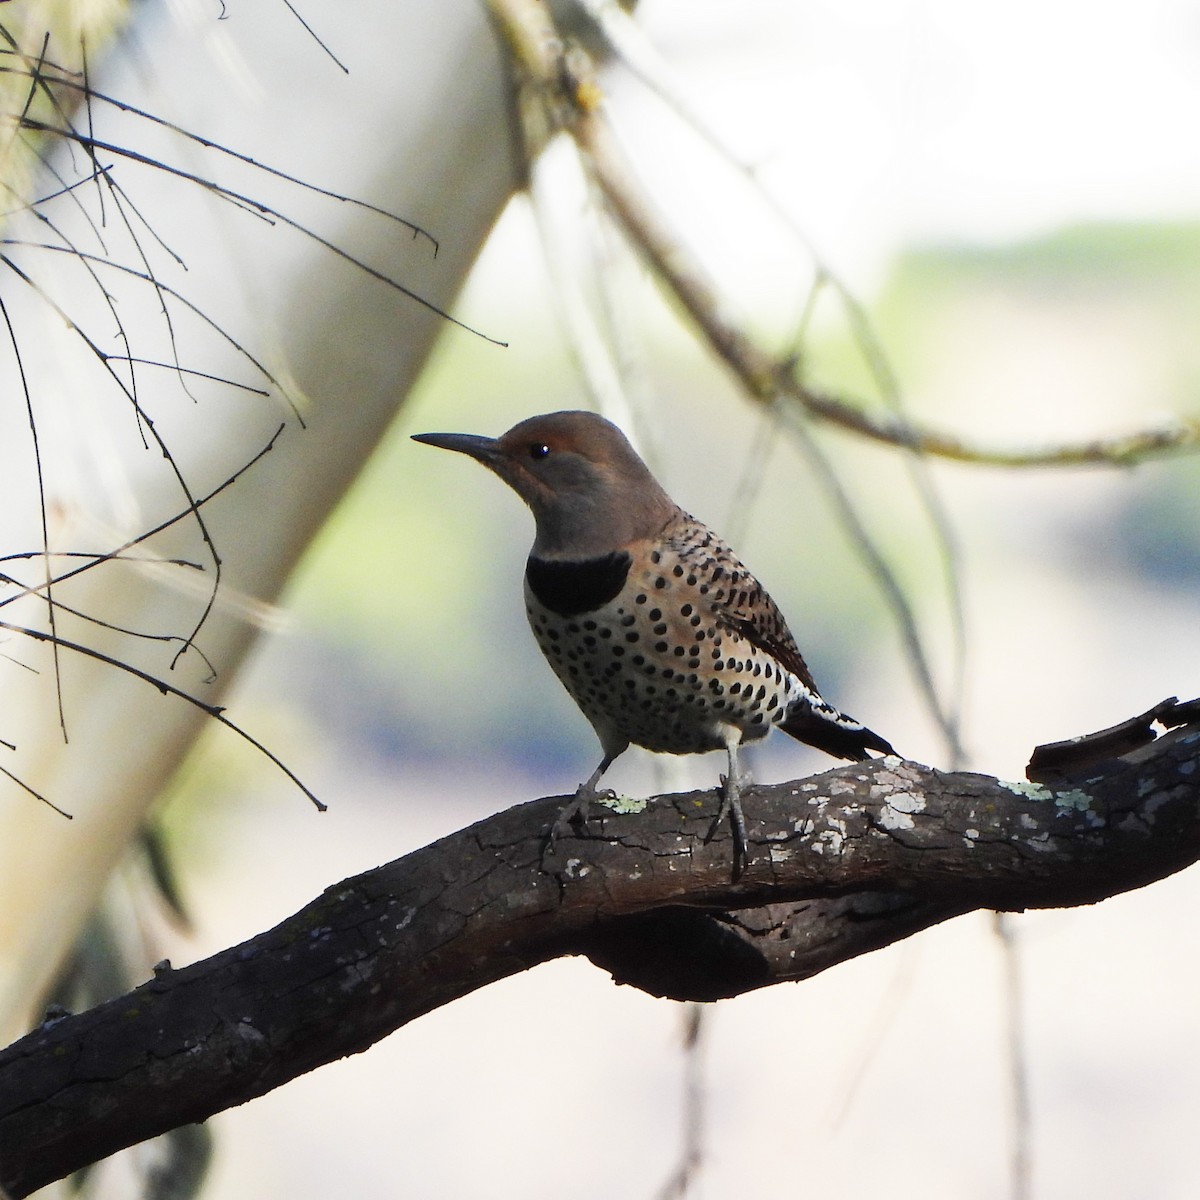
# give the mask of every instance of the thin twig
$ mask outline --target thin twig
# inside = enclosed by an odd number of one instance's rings
[[[1012,1120],[1011,1181],[1011,1200],[1028,1200],[1032,1194],[1031,1123],[1029,1096],[1029,1066],[1025,1048],[1021,949],[1012,915],[995,911],[992,915],[992,928],[999,945],[1004,974],[1005,1029],[1007,1036],[1006,1055],[1012,1090],[1011,1103]]]
[[[320,811],[326,811],[327,807],[303,781],[275,754],[264,744],[229,718],[222,706],[203,701],[177,686],[131,664],[82,644],[60,637],[54,638],[46,631],[0,620],[0,628],[44,643],[53,640],[61,648],[78,654],[119,670],[152,686],[163,694],[179,698],[231,730],[275,765],[311,802]]]

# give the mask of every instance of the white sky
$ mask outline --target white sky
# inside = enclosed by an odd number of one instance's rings
[[[953,0],[848,0],[825,4],[762,0],[733,4],[718,0],[646,0],[638,18],[679,71],[699,108],[729,145],[759,170],[827,257],[852,276],[872,275],[899,245],[914,240],[1006,240],[1077,219],[1191,217],[1200,212],[1200,6],[1190,0],[1098,5],[1071,0],[1016,0],[1001,7]]]

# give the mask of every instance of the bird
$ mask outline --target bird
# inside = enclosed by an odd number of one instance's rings
[[[550,829],[549,844],[573,824],[584,821],[605,770],[632,744],[677,756],[725,749],[728,764],[713,832],[728,816],[733,834],[735,879],[749,859],[741,795],[751,780],[738,758],[741,745],[762,740],[774,727],[837,758],[854,761],[896,753],[888,741],[823,699],[779,608],[726,542],[671,499],[617,426],[591,411],[562,411],[526,418],[498,438],[458,433],[412,434],[417,442],[467,455],[497,474],[531,509],[537,530],[524,573],[525,612],[540,651],[597,733],[604,756]]]

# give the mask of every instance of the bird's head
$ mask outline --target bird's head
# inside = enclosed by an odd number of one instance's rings
[[[565,411],[533,417],[519,423],[498,439],[466,434],[419,434],[413,440],[469,455],[498,474],[531,508],[538,528],[533,551],[541,557],[582,559],[599,556],[639,539],[656,535],[678,511],[618,428],[600,416],[582,411]]]

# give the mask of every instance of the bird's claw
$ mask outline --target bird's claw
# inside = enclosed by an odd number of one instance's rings
[[[747,775],[734,776],[732,784],[729,776],[720,775],[720,803],[717,814],[705,840],[711,840],[727,817],[730,823],[733,842],[733,881],[738,881],[748,862],[748,845],[745,820],[740,799],[742,787],[752,781]]]
[[[617,794],[611,789],[599,789],[583,784],[569,801],[560,811],[548,831],[542,849],[542,857],[553,853],[556,840],[572,831],[581,832],[586,826],[591,802],[601,800],[616,800]]]

